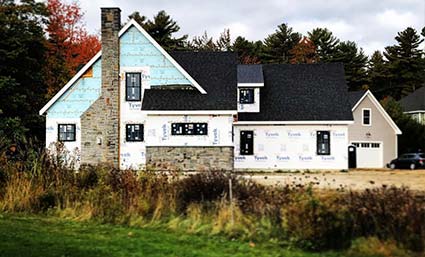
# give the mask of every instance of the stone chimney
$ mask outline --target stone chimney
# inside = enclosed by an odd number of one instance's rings
[[[119,169],[119,114],[120,110],[119,101],[119,80],[120,65],[119,36],[118,36],[121,25],[120,8],[101,8],[101,46],[102,50],[101,63],[101,95],[81,117],[81,164],[90,164],[107,163]]]

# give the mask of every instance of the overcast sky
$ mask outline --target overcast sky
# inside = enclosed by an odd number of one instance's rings
[[[272,0],[213,0],[207,1],[185,0],[131,0],[125,1],[103,0],[80,0],[80,5],[85,13],[85,22],[89,31],[98,33],[100,29],[100,7],[120,7],[122,11],[122,21],[127,20],[128,15],[134,11],[138,11],[142,14],[150,18],[160,10],[165,10],[181,26],[181,34],[187,34],[191,37],[200,35],[206,30],[208,34],[216,38],[225,28],[229,28],[232,38],[241,35],[250,40],[260,40],[274,32],[277,26],[282,23],[286,23],[297,31],[304,34],[316,27],[328,27],[339,39],[356,41],[364,50],[367,54],[371,54],[374,50],[383,50],[385,46],[395,43],[394,38],[398,32],[410,26],[420,31],[425,22],[425,0]]]

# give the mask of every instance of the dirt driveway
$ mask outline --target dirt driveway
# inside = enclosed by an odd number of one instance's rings
[[[246,177],[250,177],[257,182],[268,185],[285,184],[307,184],[312,182],[316,188],[331,189],[336,189],[342,187],[349,189],[359,190],[367,188],[395,185],[396,186],[406,186],[414,190],[425,191],[425,170],[383,170],[350,170],[349,172],[331,171],[321,171],[305,173],[301,172],[297,173],[268,173],[249,175],[243,175]]]

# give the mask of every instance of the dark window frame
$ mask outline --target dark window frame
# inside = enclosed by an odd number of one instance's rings
[[[76,140],[76,124],[68,123],[60,123],[62,124],[58,124],[58,130],[57,137],[59,142],[75,142]],[[68,140],[69,139],[61,140],[61,135],[60,137],[61,131],[61,126],[72,126],[73,128],[73,138]],[[65,133],[65,138],[67,138],[68,131],[67,131],[63,133]]]
[[[316,131],[316,151],[317,155],[331,155],[331,146],[330,131],[326,131],[322,130],[320,131]],[[320,149],[322,144],[326,144],[327,146],[327,151],[323,151],[323,153]],[[325,139],[323,135],[327,135],[327,139]]]
[[[255,89],[253,88],[239,88],[239,103],[242,104],[254,104],[255,102]],[[242,92],[245,91],[252,91],[252,97],[247,100],[243,100],[242,96]]]
[[[254,155],[254,131],[252,130],[241,130],[240,133],[239,148],[240,146],[240,155],[246,155],[251,156],[249,155]],[[251,134],[252,138],[250,141],[251,142],[244,142],[244,140],[243,133],[250,134]],[[251,144],[251,146],[246,148],[241,147],[245,144]]]
[[[362,111],[362,125],[367,126],[371,126],[372,124],[371,118],[372,116],[372,112],[370,108],[363,108]],[[368,115],[365,115],[365,112],[368,112]],[[366,124],[365,120],[366,118],[368,122]]]
[[[141,101],[142,89],[141,73],[139,72],[126,72],[125,75],[125,87],[126,101],[131,102],[137,102]],[[129,74],[133,74],[138,75],[139,79],[139,85],[134,87],[133,86],[129,86],[127,82],[127,75]],[[139,93],[137,97],[137,99],[133,99],[129,98],[128,90],[132,88],[136,88],[139,87]]]
[[[144,124],[134,123],[130,123],[132,124],[126,124],[126,142],[144,142]],[[139,130],[141,134],[140,139],[133,139],[130,137],[129,139],[129,128],[130,130],[132,126],[138,126],[136,125],[140,126],[140,128]]]
[[[174,136],[207,136],[208,134],[208,123],[206,122],[175,122],[171,124],[171,135]],[[182,133],[176,133],[177,130],[173,128],[178,128],[176,127],[181,128]],[[198,133],[202,130],[200,129],[204,129],[205,133]],[[191,125],[194,127],[190,129],[185,126],[192,126]],[[205,125],[205,127],[200,128],[198,127]],[[190,133],[191,130],[194,133]]]

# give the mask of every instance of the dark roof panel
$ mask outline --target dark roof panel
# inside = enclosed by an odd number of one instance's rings
[[[165,89],[153,89],[145,90],[142,106],[142,110],[237,110],[237,54],[229,52],[172,52],[171,55],[183,68],[187,72],[192,76],[208,94],[202,94],[196,89],[191,90]]]
[[[425,87],[421,87],[412,93],[408,95],[400,100],[400,103],[403,109],[403,111],[408,112],[421,110],[425,110]]]
[[[237,68],[237,79],[238,83],[264,83],[262,65],[258,64],[255,64],[251,65],[238,65]]]
[[[353,120],[351,109],[348,100],[348,89],[344,76],[343,64],[333,63],[331,64],[301,64],[297,65],[287,64],[273,64],[263,65],[263,69],[265,85],[260,91],[260,113],[239,113],[237,118],[241,121],[318,121]]]
[[[351,108],[353,108],[357,103],[363,96],[366,92],[362,90],[358,91],[350,91],[348,95],[349,96],[349,100]]]

